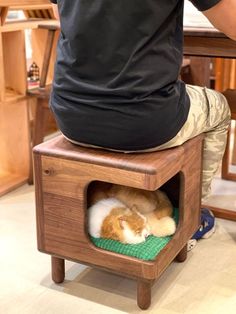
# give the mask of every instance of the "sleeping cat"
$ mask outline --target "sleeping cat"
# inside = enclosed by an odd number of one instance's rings
[[[145,241],[146,235],[151,234],[160,237],[171,235],[175,232],[176,228],[175,222],[172,217],[173,207],[165,193],[159,190],[155,191],[146,191],[134,188],[100,182],[93,182],[88,192],[88,196],[89,212],[88,216],[89,226],[89,233],[95,237],[101,237],[114,239],[126,243],[137,243]]]
[[[145,239],[150,233],[146,224],[146,218],[142,215],[136,211],[135,207],[129,208],[117,199],[113,198],[107,198],[105,199],[101,199],[93,205],[88,209],[88,229],[90,235],[96,238],[106,238],[121,241],[119,242],[134,244],[140,243],[145,241]]]

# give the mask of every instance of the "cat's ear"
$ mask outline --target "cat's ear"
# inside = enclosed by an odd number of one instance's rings
[[[119,224],[121,229],[124,229],[125,227],[126,221],[125,216],[121,216],[118,218]]]

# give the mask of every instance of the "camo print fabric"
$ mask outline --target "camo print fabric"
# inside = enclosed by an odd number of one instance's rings
[[[189,139],[198,135],[201,133],[205,133],[203,157],[202,193],[202,201],[206,200],[210,194],[211,190],[211,184],[213,177],[220,166],[225,149],[226,144],[228,127],[231,119],[231,113],[226,98],[220,93],[206,88],[190,85],[186,85],[187,92],[190,98],[190,109],[187,121],[177,135],[173,139],[157,148],[159,150],[181,145],[183,143]]]
[[[205,133],[203,155],[202,193],[202,203],[206,200],[210,194],[211,190],[211,182],[221,163],[225,149],[227,137],[228,128],[231,118],[231,113],[226,98],[220,93],[213,90],[197,86],[186,85],[186,89],[190,99],[190,109],[186,123],[184,125],[174,138],[162,145],[154,148],[140,151],[138,152],[148,152],[161,150],[181,145],[188,140],[202,133]],[[100,148],[98,147],[81,143],[68,139],[73,143],[88,147]],[[126,151],[123,153],[132,153],[132,151]]]

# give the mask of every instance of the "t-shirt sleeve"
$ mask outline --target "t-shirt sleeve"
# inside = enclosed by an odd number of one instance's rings
[[[200,11],[204,11],[209,9],[214,6],[222,0],[190,0],[196,8]]]
[[[52,3],[57,4],[57,0],[50,0]]]

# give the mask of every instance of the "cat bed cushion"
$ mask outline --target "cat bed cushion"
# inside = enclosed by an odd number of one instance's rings
[[[173,236],[159,237],[154,236],[150,235],[146,240],[147,241],[137,244],[124,244],[118,241],[113,240],[109,239],[91,237],[91,240],[94,245],[105,250],[112,251],[121,254],[137,258],[144,260],[154,260],[159,253],[167,244]],[[175,207],[173,217],[177,225],[178,221],[178,211]]]

